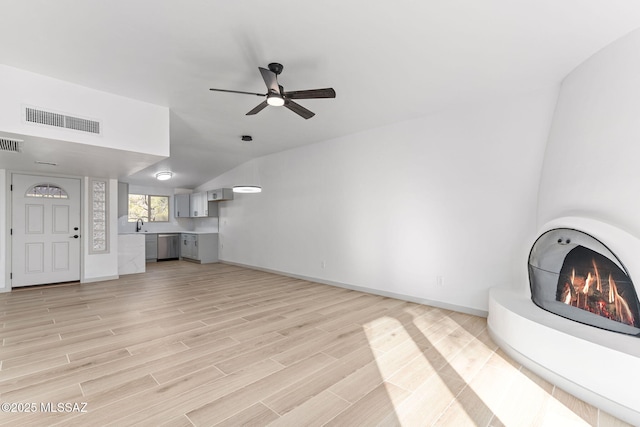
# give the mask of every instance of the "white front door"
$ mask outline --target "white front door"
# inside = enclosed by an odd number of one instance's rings
[[[12,174],[12,287],[75,281],[80,279],[80,179]]]

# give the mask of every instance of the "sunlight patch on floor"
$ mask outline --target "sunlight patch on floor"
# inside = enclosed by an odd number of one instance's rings
[[[408,323],[395,318],[383,316],[364,324],[363,329],[367,337],[382,381],[381,388],[385,390],[395,412],[388,416],[388,423],[406,426],[423,426],[427,425],[446,426],[456,425],[465,426],[596,426],[598,422],[597,409],[562,391],[512,360],[498,348],[488,336],[485,319],[462,315],[454,320],[437,309],[426,312],[406,312],[414,319]]]

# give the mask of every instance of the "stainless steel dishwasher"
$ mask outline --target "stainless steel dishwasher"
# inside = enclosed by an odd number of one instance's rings
[[[158,250],[158,261],[162,260],[175,259],[179,259],[179,248],[180,234],[158,234],[158,240],[157,244]]]

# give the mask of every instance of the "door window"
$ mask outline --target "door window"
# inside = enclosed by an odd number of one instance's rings
[[[54,184],[46,183],[41,183],[43,184],[38,184],[31,187],[29,189],[26,193],[26,197],[44,198],[68,199],[68,195],[66,191],[62,188]]]

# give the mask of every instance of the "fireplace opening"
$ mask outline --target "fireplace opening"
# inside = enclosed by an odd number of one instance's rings
[[[582,323],[596,327],[626,334],[640,336],[640,305],[635,287],[624,265],[603,243],[591,236],[578,230],[566,229],[553,229],[540,236],[533,246],[529,258],[529,276],[532,300],[538,306],[557,315]]]

